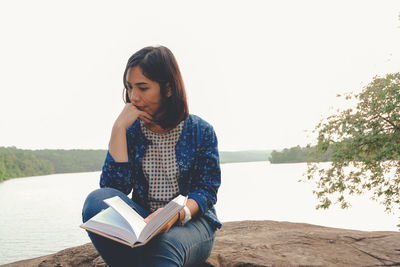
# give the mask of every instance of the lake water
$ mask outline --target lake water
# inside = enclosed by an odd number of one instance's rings
[[[306,163],[269,165],[265,162],[255,162],[253,163],[222,164],[222,184],[218,193],[217,214],[222,221],[253,220],[267,220],[301,222],[340,228],[365,230],[370,231],[398,231],[396,224],[400,223],[397,215],[384,213],[384,208],[365,196],[351,198],[352,208],[345,210],[333,206],[328,210],[314,210],[317,202],[312,192],[311,184],[297,182],[306,170]],[[81,208],[85,198],[93,190],[98,188],[99,172],[62,174],[15,179],[0,183],[0,264],[44,255],[56,252],[62,249],[83,244],[90,241],[85,231],[80,228],[81,220]]]

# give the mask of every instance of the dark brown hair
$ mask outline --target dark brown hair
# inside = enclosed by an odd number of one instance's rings
[[[187,118],[189,114],[185,89],[181,74],[176,60],[172,52],[167,48],[163,46],[159,46],[155,47],[146,47],[138,51],[129,58],[123,77],[125,103],[129,103],[131,102],[128,95],[128,88],[127,79],[128,71],[135,66],[139,66],[142,70],[144,76],[153,81],[157,82],[160,86],[161,99],[162,103],[156,115],[156,123],[165,129],[173,128],[183,120]],[[171,96],[167,97],[167,93],[170,88],[171,92]]]

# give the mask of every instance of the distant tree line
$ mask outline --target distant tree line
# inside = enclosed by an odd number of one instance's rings
[[[10,178],[43,175],[58,173],[84,172],[97,171],[101,170],[107,151],[105,150],[28,150],[18,149],[14,147],[0,147],[0,182]]]
[[[333,152],[331,149],[327,150],[326,152],[322,154],[317,152],[316,146],[309,146],[305,147],[295,146],[296,147],[286,148],[281,151],[272,150],[269,160],[272,163],[289,163],[312,162],[322,162],[331,161],[332,156]]]
[[[220,162],[221,164],[228,163],[247,162],[266,161],[267,161],[272,151],[270,150],[247,150],[245,151],[220,151],[219,154],[220,158]]]
[[[54,173],[54,166],[50,161],[37,158],[33,153],[25,150],[20,150],[13,147],[8,148],[0,147],[0,181],[15,177],[21,177],[39,175],[44,175]]]
[[[32,151],[35,156],[39,159],[52,162],[54,169],[54,173],[61,173],[84,172],[99,171],[102,167],[108,150],[80,150],[76,149],[72,150],[51,150],[47,149],[45,150],[38,150]]]
[[[107,150],[55,150],[46,149],[44,150],[25,150],[14,147],[0,147],[0,182],[11,178],[44,175],[59,173],[66,173],[83,172],[100,171],[104,162],[106,156]],[[244,162],[263,161],[267,161],[272,150],[249,150],[247,151],[238,151],[220,152],[220,163]]]

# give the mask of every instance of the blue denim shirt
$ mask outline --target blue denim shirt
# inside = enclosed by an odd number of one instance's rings
[[[178,182],[181,194],[195,200],[199,207],[199,216],[203,216],[212,224],[219,229],[222,225],[216,215],[214,207],[217,200],[217,192],[221,182],[221,173],[220,168],[217,138],[211,125],[197,116],[193,115],[189,115],[184,124],[181,135],[175,147],[176,156],[179,172]],[[146,203],[148,192],[148,183],[142,170],[142,160],[145,154],[147,147],[151,141],[146,139],[140,128],[140,119],[137,119],[127,130],[128,162],[115,162],[110,153],[108,152],[102,171],[100,182],[100,187],[111,187],[121,191],[127,195],[133,190],[132,197],[133,201],[142,206],[149,209],[148,203]]]

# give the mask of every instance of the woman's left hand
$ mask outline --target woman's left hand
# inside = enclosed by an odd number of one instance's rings
[[[176,222],[178,219],[178,214],[176,214],[160,231],[159,233],[167,233],[170,229]],[[147,217],[143,220],[147,223],[158,213],[162,210],[162,208],[158,208],[157,210],[152,213]]]

